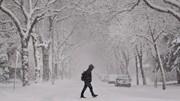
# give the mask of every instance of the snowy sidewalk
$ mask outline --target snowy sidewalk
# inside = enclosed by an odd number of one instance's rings
[[[100,82],[94,83],[96,82],[91,83],[94,85],[94,90],[99,96],[96,98],[92,98],[90,94],[89,89],[85,92],[86,99],[80,99],[80,93],[83,86],[83,82],[76,80],[78,81],[62,80],[64,81],[59,80],[53,86],[50,82],[38,84],[34,84],[30,86],[26,87],[20,87],[18,88],[14,91],[11,89],[0,87],[0,97],[1,101],[180,101],[180,95],[179,97],[180,91],[180,87],[176,86],[170,86],[166,91],[162,91],[160,87],[156,89],[150,86],[144,87],[137,87],[135,86],[130,88],[116,87],[112,85]]]

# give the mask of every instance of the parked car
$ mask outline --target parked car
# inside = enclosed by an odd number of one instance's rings
[[[116,86],[119,87],[117,86],[124,87],[131,87],[131,80],[129,76],[127,75],[118,75],[118,77],[116,79],[115,86]]]

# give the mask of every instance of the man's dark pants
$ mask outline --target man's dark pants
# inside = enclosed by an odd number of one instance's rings
[[[91,82],[84,82],[84,86],[82,92],[81,93],[81,97],[84,96],[84,93],[87,88],[88,86],[93,97],[95,95],[93,91],[93,86],[92,88]]]

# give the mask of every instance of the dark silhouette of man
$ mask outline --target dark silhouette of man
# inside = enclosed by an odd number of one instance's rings
[[[95,97],[99,95],[94,94],[92,84],[91,86],[92,77],[91,73],[94,68],[95,67],[91,64],[90,64],[88,69],[82,73],[82,75],[81,80],[84,81],[84,86],[81,93],[81,98],[86,98],[84,95],[84,93],[87,88],[88,86],[90,90],[92,96]]]

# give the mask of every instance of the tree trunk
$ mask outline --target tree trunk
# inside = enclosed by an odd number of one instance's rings
[[[40,79],[41,75],[40,77],[41,74],[39,73],[41,72],[40,69],[40,62],[38,56],[39,55],[36,45],[37,42],[35,38],[33,37],[32,36],[33,50],[34,55],[33,53],[34,56],[35,68],[35,83],[38,83]]]
[[[160,67],[161,74],[162,80],[162,89],[165,90],[166,88],[166,83],[165,72],[163,67],[163,63],[162,63],[158,49],[156,44],[154,44],[154,47],[156,55],[158,59],[158,63]]]
[[[58,73],[58,66],[56,62],[55,67],[55,79],[57,79]]]
[[[28,58],[28,41],[27,40],[23,38],[21,41],[21,43],[22,47],[21,45],[22,49],[21,57],[22,63],[22,78],[23,86],[27,86],[29,83],[28,73],[29,71],[29,65],[28,61],[29,63]]]
[[[48,81],[50,79],[50,75],[49,62],[49,48],[43,47],[42,46],[43,58],[43,81]]]
[[[146,80],[144,72],[142,60],[142,56],[139,56],[139,63],[141,72],[143,83],[143,85],[146,85]]]
[[[139,77],[138,72],[139,74],[138,65],[138,60],[137,56],[135,56],[135,60],[136,72],[136,82],[138,86],[139,84]]]
[[[180,84],[180,71],[177,70],[177,83]]]
[[[32,39],[33,47],[33,51],[34,55],[33,53],[34,57],[35,66],[37,69],[37,57],[36,54],[37,56],[36,52],[36,48],[35,44],[36,42],[33,36]]]
[[[54,47],[55,41],[54,43],[55,39],[54,41],[55,38],[54,37],[53,24],[53,20],[54,20],[52,16],[50,16],[49,19],[49,32],[51,36],[51,49],[52,55],[51,53],[52,61],[52,65],[51,63],[52,67],[51,78],[52,85],[53,84],[55,83],[55,45]]]
[[[157,88],[157,66],[155,66],[154,75],[154,80],[155,78],[154,83],[154,87]]]

